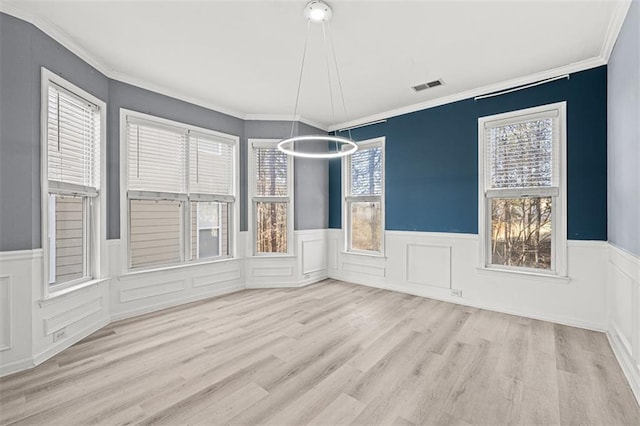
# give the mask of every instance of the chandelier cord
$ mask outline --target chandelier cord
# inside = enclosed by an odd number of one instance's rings
[[[310,28],[311,24],[311,20],[307,20],[307,28],[305,41],[302,58],[300,71],[296,98],[292,120],[291,131],[291,138],[294,134],[294,126],[295,126],[297,110],[298,106],[302,80],[307,48],[309,39]]]
[[[339,70],[336,53],[335,52],[335,46],[331,37],[331,33],[328,30],[328,35],[332,50],[335,68],[336,68],[336,72],[339,89],[345,117],[345,122],[348,121],[348,117],[344,95],[343,88],[341,81]],[[351,129],[349,127],[348,131],[349,139],[353,140],[351,133]],[[330,24],[327,21],[327,25],[330,31]]]
[[[327,42],[327,38],[325,22],[323,21],[322,23],[323,39],[325,50],[326,67],[328,80],[328,89],[329,93],[330,103],[332,118],[332,122],[336,123],[335,122],[335,111],[334,106],[333,93],[331,79],[330,64],[329,51],[329,47]]]

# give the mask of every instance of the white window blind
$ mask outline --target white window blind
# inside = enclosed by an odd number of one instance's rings
[[[90,189],[99,190],[100,151],[99,147],[100,131],[100,120],[98,107],[58,86],[50,83],[48,93],[47,137],[48,155],[48,164],[47,173],[51,188],[70,189],[65,187],[72,186],[82,187],[85,192],[91,192]]]
[[[288,177],[287,155],[275,148],[264,148],[255,146],[253,151],[256,182],[255,195],[259,197],[264,196],[279,197],[288,196],[288,185],[287,181]]]
[[[559,177],[558,166],[558,156],[555,150],[559,136],[558,116],[556,114],[549,116],[536,117],[524,121],[487,123],[485,130],[487,168],[486,181],[486,189],[530,188],[534,187],[541,188],[558,186]]]
[[[350,163],[350,196],[380,196],[382,193],[382,180],[383,176],[382,169],[382,148],[378,146],[368,148],[360,149],[350,157]]]
[[[128,154],[128,190],[170,193],[186,193],[186,165],[187,131],[181,129],[136,119],[127,118]]]
[[[232,173],[233,171],[233,140],[198,133],[190,131],[189,138],[190,162],[189,160],[190,192],[198,194],[232,195],[233,187]]]

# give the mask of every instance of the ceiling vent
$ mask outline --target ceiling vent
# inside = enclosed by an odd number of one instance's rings
[[[414,86],[412,86],[412,88],[415,92],[419,92],[427,89],[443,85],[443,83],[441,79],[440,79]]]

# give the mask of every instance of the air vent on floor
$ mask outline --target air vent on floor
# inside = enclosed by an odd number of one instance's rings
[[[419,92],[427,89],[443,85],[443,83],[441,79],[440,79],[414,86],[412,86],[412,88],[415,92]]]

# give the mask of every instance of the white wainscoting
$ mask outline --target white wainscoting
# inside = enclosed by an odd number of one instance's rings
[[[7,275],[8,276],[0,276],[0,351],[10,350],[12,347],[12,308],[11,304],[12,282],[12,277]]]
[[[43,300],[43,288],[41,275],[33,280],[33,294],[38,296],[33,301],[34,310],[33,315],[33,364],[37,365],[108,324],[110,320],[109,309],[109,279],[103,280],[92,285],[58,296]],[[63,330],[65,336],[55,342],[54,334]]]
[[[640,403],[640,257],[629,253],[609,243],[609,252],[607,268],[608,277],[607,282],[607,297],[609,324],[608,335],[611,345],[636,397]]]
[[[338,229],[330,229],[328,239],[329,277],[351,282],[513,314],[603,331],[607,329],[605,294],[607,243],[599,241],[569,241],[568,246],[569,279],[562,279],[483,270],[478,268],[478,235],[467,234],[385,231],[386,257],[365,256],[343,252],[343,232]],[[452,290],[462,291],[462,297],[452,296]]]
[[[32,304],[32,278],[38,272],[33,270],[34,264],[42,262],[42,250],[24,250],[22,251],[0,252],[0,285],[3,299],[0,305],[0,319],[3,331],[0,352],[0,375],[5,375],[28,368],[33,366],[31,330],[32,326],[32,313],[30,308]]]
[[[327,264],[326,260],[327,250],[327,229],[318,229],[316,230],[299,230],[294,232],[294,252],[288,255],[264,255],[254,256],[249,251],[245,260],[245,274],[246,280],[245,284],[247,288],[300,287],[327,278]],[[251,243],[244,246],[251,247]]]
[[[111,277],[72,292],[44,299],[42,279],[42,249],[0,253],[0,375],[10,374],[37,365],[112,321],[247,288],[298,287],[329,277],[351,282],[513,314],[597,330],[606,330],[613,349],[636,395],[640,399],[640,258],[604,242],[592,241],[568,241],[568,279],[522,275],[477,269],[478,235],[386,231],[386,257],[356,255],[344,252],[342,230],[323,230],[296,231],[294,237],[294,254],[283,257],[245,256],[247,233],[242,231],[238,249],[239,258],[156,271],[121,274],[120,242],[116,240],[107,241],[103,270]],[[53,338],[61,329],[65,335],[54,343]],[[461,291],[462,297],[452,296],[452,290]]]
[[[242,259],[230,259],[222,261],[196,264],[168,269],[125,274],[112,280],[110,292],[111,304],[111,321],[119,320],[173,306],[237,291],[244,288],[242,280]]]

